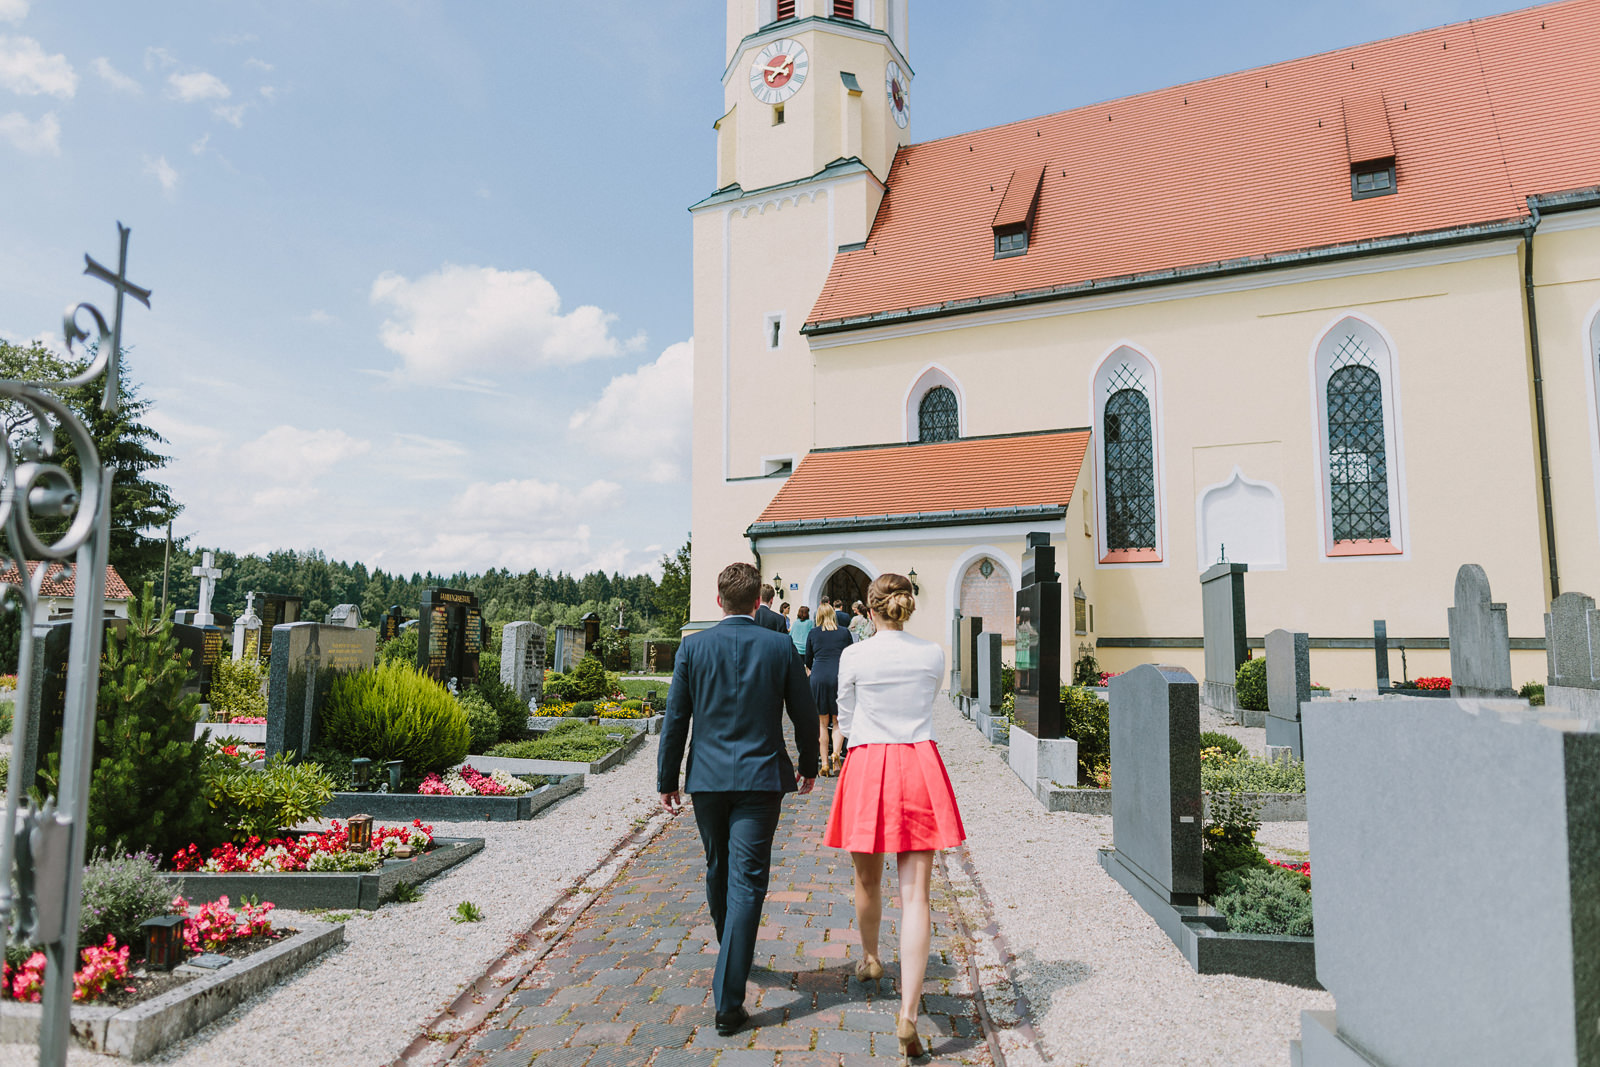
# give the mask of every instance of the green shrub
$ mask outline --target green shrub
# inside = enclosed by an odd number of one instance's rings
[[[4,790],[8,784],[9,776],[9,769],[10,757],[9,753],[0,754],[0,790]]]
[[[612,738],[613,728],[605,725],[573,722],[559,724],[540,738],[497,745],[487,755],[502,757],[593,762],[620,747],[628,735],[626,731],[622,731],[622,738]]]
[[[237,716],[265,717],[267,713],[267,699],[263,688],[266,678],[266,671],[256,660],[248,659],[234,661],[224,654],[213,667],[210,701],[212,720],[224,723]]]
[[[1304,762],[1291,759],[1271,762],[1248,754],[1241,754],[1233,757],[1216,757],[1201,760],[1202,788],[1209,792],[1282,793],[1304,793],[1306,789]]]
[[[499,717],[495,711],[475,688],[468,688],[458,699],[466,714],[471,737],[469,751],[473,753],[486,753],[499,739]]]
[[[1209,748],[1218,748],[1224,756],[1230,757],[1244,755],[1246,751],[1242,742],[1232,736],[1216,731],[1205,731],[1200,736],[1200,747],[1202,752]]]
[[[361,872],[375,870],[383,864],[382,854],[376,851],[366,852],[355,852],[347,851],[339,853],[318,852],[313,854],[307,862],[306,869],[310,871],[325,872]]]
[[[375,669],[340,676],[332,684],[324,714],[323,735],[328,745],[380,762],[405,760],[407,773],[420,774],[441,771],[460,762],[470,749],[471,733],[465,710],[445,688],[408,663],[391,662],[379,665]]]
[[[1236,676],[1236,696],[1239,706],[1244,710],[1266,711],[1268,707],[1268,700],[1266,674],[1266,661],[1263,657],[1248,660],[1239,667]]]
[[[640,712],[644,710],[643,702],[639,700],[625,700],[621,702],[620,707],[626,710]]]
[[[656,705],[658,709],[664,707],[670,687],[670,682],[649,679],[626,678],[621,680],[622,691],[626,699],[644,700],[649,692],[656,692]]]
[[[1001,671],[1001,681],[1002,699],[1012,696],[1015,690],[1015,666],[1010,664],[1003,664]]]
[[[580,686],[574,674],[564,674],[558,673],[553,675],[544,683],[543,698],[546,702],[573,703],[585,698],[580,695]]]
[[[497,715],[499,740],[515,740],[525,737],[528,731],[527,722],[530,712],[525,702],[519,699],[514,689],[500,680],[497,665],[494,673],[481,672],[475,688]],[[494,661],[498,665],[498,656]]]
[[[1230,871],[1219,876],[1216,896],[1212,899],[1212,905],[1228,919],[1230,931],[1246,933],[1309,936],[1314,935],[1312,902],[1308,879],[1298,873],[1270,866],[1251,867]]]
[[[408,666],[416,666],[419,647],[418,627],[412,627],[401,632],[398,637],[382,644],[378,651],[378,661],[383,664],[398,662]]]
[[[1254,842],[1259,828],[1259,805],[1237,793],[1220,792],[1211,794],[1203,835],[1203,866],[1204,892],[1209,897],[1217,892],[1219,878],[1228,871],[1271,866]]]
[[[1078,659],[1073,662],[1072,686],[1098,686],[1100,682],[1101,669],[1092,652],[1088,650],[1087,646],[1080,646],[1085,649]]]
[[[598,700],[607,696],[612,692],[610,680],[602,662],[597,656],[591,654],[585,656],[579,663],[573,673],[576,686],[576,696],[578,700],[587,701]]]
[[[595,703],[591,701],[585,700],[573,704],[568,710],[565,716],[573,718],[582,718],[593,717],[595,714]]]
[[[253,835],[264,839],[278,836],[280,831],[319,818],[323,807],[333,796],[333,782],[318,763],[294,763],[288,753],[281,753],[268,760],[262,771],[255,771],[236,761],[217,760],[208,793],[208,802],[236,841],[242,842]]]
[[[1533,706],[1543,706],[1545,702],[1545,687],[1543,683],[1530,682],[1525,684],[1519,689],[1518,696],[1526,700]]]
[[[137,946],[141,945],[140,922],[167,912],[175,889],[161,877],[159,858],[146,852],[114,857],[98,849],[85,868],[82,880],[79,945],[101,944],[108,934],[115,936],[120,944]]]
[[[1080,780],[1090,780],[1098,764],[1109,763],[1110,753],[1109,728],[1109,704],[1083,686],[1064,686],[1060,692],[1066,723],[1066,736],[1076,739]]]
[[[0,701],[0,737],[10,734],[13,728],[14,714],[14,701],[10,700]]]

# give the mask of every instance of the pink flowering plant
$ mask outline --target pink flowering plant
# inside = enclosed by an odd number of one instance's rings
[[[230,724],[239,724],[264,725],[267,721],[266,716],[239,715],[235,715],[228,720]]]
[[[108,935],[104,944],[86,946],[79,955],[84,965],[74,973],[74,1001],[96,1000],[109,991],[113,983],[125,980],[129,973],[129,946],[118,946],[115,936]],[[41,952],[35,952],[19,967],[5,966],[4,985],[7,993],[14,1001],[39,1002],[42,997],[46,956]]]
[[[536,788],[502,770],[494,770],[486,776],[469,765],[465,765],[460,768],[447,772],[442,778],[436,774],[427,775],[417,789],[420,794],[467,796],[517,796]]]
[[[371,849],[364,853],[350,849],[348,827],[336,820],[332,821],[328,831],[308,833],[289,838],[273,838],[266,841],[252,835],[241,846],[228,842],[212,850],[208,858],[194,843],[172,856],[174,870],[210,873],[260,873],[373,869],[403,846],[417,852],[426,851],[432,844],[434,829],[415,818],[410,825],[397,827],[379,826],[373,828]]]
[[[262,935],[273,935],[272,921],[269,917],[274,905],[269,902],[254,904],[245,903],[236,910],[231,908],[229,898],[223,894],[217,900],[200,906],[194,913],[186,918],[183,929],[183,941],[191,952],[215,951],[229,943]],[[192,905],[180,895],[172,901],[173,912],[188,912]]]

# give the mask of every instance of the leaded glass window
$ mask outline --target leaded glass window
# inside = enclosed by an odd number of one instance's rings
[[[930,442],[954,440],[959,437],[959,412],[957,398],[949,387],[937,386],[926,393],[921,399],[918,410],[919,442]]]
[[[1391,534],[1382,385],[1379,373],[1364,360],[1350,361],[1329,375],[1327,386],[1328,459],[1332,532],[1334,542],[1389,540]],[[1352,336],[1345,343],[1360,343]]]
[[[1150,403],[1143,391],[1136,388],[1121,388],[1107,399],[1103,415],[1105,472],[1105,497],[1107,545],[1110,550],[1151,549],[1156,548],[1156,517],[1153,440]]]

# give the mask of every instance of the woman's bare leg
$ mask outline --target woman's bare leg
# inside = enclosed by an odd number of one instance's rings
[[[931,920],[929,890],[934,853],[930,850],[898,853],[899,890],[901,906],[900,927],[900,955],[902,1000],[900,1017],[915,1023],[918,1017],[931,937]]]
[[[830,720],[830,716],[819,716],[819,736],[821,765],[825,773],[829,765]]]
[[[883,854],[851,853],[854,864],[854,892],[855,908],[860,935],[864,962],[879,960],[879,939],[882,911],[882,890]]]

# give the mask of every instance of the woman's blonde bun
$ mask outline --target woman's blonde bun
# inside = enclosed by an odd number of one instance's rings
[[[869,588],[867,602],[869,609],[889,622],[902,625],[909,620],[915,610],[916,604],[910,580],[903,575],[886,573],[874,580]]]

